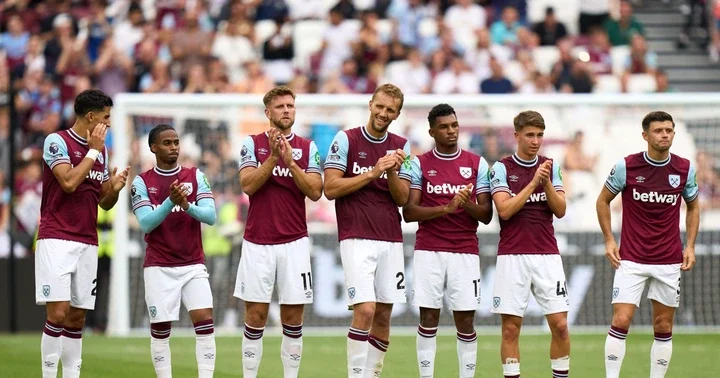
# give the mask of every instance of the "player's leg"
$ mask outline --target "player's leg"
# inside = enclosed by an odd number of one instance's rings
[[[373,323],[376,307],[376,296],[374,282],[378,260],[379,251],[373,241],[358,239],[347,239],[340,242],[341,259],[345,278],[345,283],[348,296],[348,305],[352,306],[353,314],[352,322],[348,333],[347,348],[348,377],[360,378],[365,376],[365,372],[369,346],[368,342],[370,329]]]
[[[152,363],[158,378],[172,378],[170,339],[172,321],[179,321],[179,315],[183,283],[179,268],[172,268],[152,266],[144,268],[143,272],[145,291],[145,297],[150,323],[151,338],[150,342]]]
[[[186,278],[182,281],[186,282],[182,289],[182,301],[188,311],[195,330],[196,338],[196,359],[198,366],[198,374],[199,378],[212,378],[214,373],[216,360],[216,346],[214,330],[213,311],[213,298],[206,267],[201,264],[186,267],[184,274]]]
[[[416,345],[419,373],[422,378],[433,377],[434,373],[436,350],[436,338],[444,290],[446,274],[446,262],[440,253],[429,251],[415,250],[413,258],[413,274],[414,280],[412,300],[412,305],[420,308],[420,322],[416,339]]]
[[[648,298],[651,299],[653,308],[653,317],[654,339],[651,350],[651,359],[650,378],[661,378],[665,377],[672,355],[672,333],[673,321],[675,310],[679,305],[680,297],[680,283],[681,277],[680,264],[647,267],[653,271],[653,277],[650,282],[648,293]]]
[[[460,378],[474,377],[477,360],[477,336],[474,329],[473,323],[475,312],[480,302],[480,277],[479,256],[474,254],[442,253],[448,261],[447,276],[447,291],[450,307],[453,312],[457,333],[457,350]]]
[[[634,313],[640,302],[647,278],[640,265],[629,261],[622,261],[615,274],[612,292],[613,317],[610,329],[606,338],[605,349],[605,362],[606,378],[618,378],[626,350],[626,338]]]
[[[504,378],[520,378],[520,364],[519,335],[522,324],[524,312],[527,307],[530,293],[531,279],[531,271],[524,255],[502,255],[497,257],[493,292],[492,313],[501,314],[501,360]]]
[[[303,342],[302,335],[303,313],[305,304],[311,304],[313,300],[313,285],[310,255],[310,243],[307,237],[282,245],[285,247],[278,250],[277,271],[277,277],[278,297],[280,305],[280,314],[283,331],[283,336],[281,346],[281,359],[284,366],[284,378],[297,378],[302,357]]]
[[[272,297],[272,291],[275,285],[276,267],[276,247],[268,245],[259,245],[243,240],[242,251],[237,276],[234,296],[244,301],[245,305],[245,329],[242,343],[243,357],[243,376],[247,378],[253,378],[257,376],[263,352],[263,334],[267,319],[269,307]]]

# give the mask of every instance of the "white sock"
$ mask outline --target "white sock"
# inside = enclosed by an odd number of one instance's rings
[[[63,378],[79,378],[82,364],[82,329],[64,327],[62,334],[62,351],[61,355]]]
[[[507,358],[505,362],[502,366],[503,370],[503,376],[507,378],[520,378],[520,364],[518,359],[514,358]]]
[[[347,342],[347,352],[348,374],[348,378],[363,378],[368,356],[369,343],[368,345],[369,330],[360,330],[350,327]]]
[[[470,334],[464,334],[457,331],[457,350],[459,365],[459,378],[471,378],[475,376],[477,353],[477,336],[474,331]]]
[[[283,324],[283,336],[281,346],[281,358],[284,369],[284,378],[297,378],[298,376],[302,353],[303,342],[302,337],[302,325],[295,326]]]
[[[425,328],[420,325],[418,327],[418,334],[416,340],[416,346],[419,370],[421,378],[433,378],[434,372],[434,362],[437,348],[436,339],[437,327],[431,328]]]
[[[551,366],[553,378],[569,378],[570,356],[566,356],[560,358],[551,360]]]
[[[365,378],[371,378],[380,377],[382,372],[385,356],[389,345],[389,341],[381,340],[370,335],[368,341],[369,344],[366,365]]]
[[[171,330],[171,322],[166,322],[164,323],[155,323],[151,324],[151,354],[154,368],[158,378],[172,378],[171,361],[171,352],[169,342],[169,338]]]
[[[245,324],[245,330],[242,345],[243,357],[242,355],[243,367],[243,376],[246,378],[256,378],[258,373],[260,363],[262,358],[263,348],[263,342],[262,340],[264,328],[254,328]]]
[[[42,373],[44,378],[56,378],[57,376],[58,366],[62,352],[62,340],[61,335],[63,328],[62,326],[56,325],[46,320],[44,331],[42,335],[41,342]]]
[[[620,372],[626,349],[625,340],[627,336],[627,330],[612,326],[611,327],[606,338],[605,349],[605,364],[606,378],[619,378]]]
[[[668,368],[672,354],[672,333],[657,333],[656,331],[654,341],[651,348],[651,361],[650,378],[664,378]]]
[[[194,323],[194,327],[196,335],[196,358],[198,365],[198,374],[199,378],[212,378],[214,373],[216,357],[216,347],[214,331],[214,326],[212,318],[207,320]]]

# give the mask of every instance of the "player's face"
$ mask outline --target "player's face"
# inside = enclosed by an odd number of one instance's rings
[[[643,131],[643,137],[648,143],[649,147],[657,151],[663,152],[669,150],[672,144],[675,134],[673,123],[670,121],[663,121],[661,122],[653,122],[651,123],[647,132]]]
[[[295,120],[295,101],[292,96],[287,95],[274,98],[266,108],[265,113],[267,117],[275,127],[283,131],[290,129],[293,125]]]
[[[530,156],[534,157],[538,152],[542,144],[544,136],[544,129],[534,126],[526,126],[521,131],[513,133],[518,143],[518,152],[519,152],[526,156]]]
[[[151,147],[151,151],[156,155],[157,160],[165,164],[175,164],[178,160],[180,148],[178,135],[175,130],[165,130],[159,134]]]
[[[111,107],[104,107],[103,111],[91,111],[87,113],[86,117],[88,122],[91,126],[91,133],[100,122],[110,127],[110,123]]]
[[[455,115],[450,115],[446,116],[441,116],[436,118],[435,125],[429,129],[430,136],[434,138],[437,145],[441,147],[453,147],[457,146],[459,130],[459,124]]]
[[[392,122],[397,119],[400,114],[400,100],[392,97],[382,92],[378,92],[370,102],[369,105],[370,113],[370,122],[374,131],[378,133],[384,134]]]

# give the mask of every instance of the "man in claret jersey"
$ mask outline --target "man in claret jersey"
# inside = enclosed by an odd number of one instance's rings
[[[84,326],[86,311],[94,309],[95,301],[98,255],[98,242],[97,225],[98,205],[107,211],[116,204],[119,193],[126,183],[129,167],[117,174],[117,167],[110,173],[108,169],[108,155],[104,143],[113,104],[112,99],[99,90],[85,90],[75,98],[74,109],[77,118],[73,128],[50,134],[45,140],[43,150],[43,184],[40,221],[35,261],[36,304],[46,306],[47,319],[41,341],[42,377],[57,377],[58,361],[62,360],[64,377],[79,377],[82,363],[82,330]]]
[[[262,339],[273,291],[276,283],[280,308],[280,315],[283,331],[281,354],[285,378],[294,378],[298,376],[302,353],[302,326],[304,305],[312,303],[313,295],[310,249],[307,229],[305,199],[318,200],[322,194],[322,180],[320,172],[320,157],[314,142],[294,134],[292,129],[295,119],[295,95],[289,88],[283,86],[272,89],[264,97],[265,113],[271,126],[267,132],[247,137],[243,143],[239,172],[242,189],[249,197],[250,203],[234,295],[245,302],[245,330],[242,345],[243,377],[252,378],[257,376],[263,352]]]
[[[430,135],[435,141],[436,148],[411,160],[411,179],[409,200],[403,209],[403,215],[406,222],[419,221],[413,263],[414,287],[412,301],[414,305],[420,307],[420,320],[416,345],[420,378],[434,377],[436,346],[436,336],[443,299],[443,293],[447,295],[457,329],[457,349],[460,378],[475,377],[477,350],[477,338],[473,325],[475,312],[480,302],[480,282],[479,247],[477,235],[478,221],[488,224],[492,218],[492,205],[488,175],[489,167],[485,159],[458,147],[459,124],[454,109],[448,104],[439,104],[430,111],[428,118]]]
[[[370,117],[365,125],[337,133],[331,145],[325,165],[325,194],[328,199],[335,201],[341,256],[349,305],[353,308],[353,318],[347,341],[348,377],[379,377],[382,371],[384,357],[389,344],[391,311],[394,303],[405,303],[406,299],[401,221],[398,207],[406,204],[409,194],[409,144],[406,139],[388,131],[388,127],[399,116],[405,97],[399,88],[391,84],[385,84],[378,87],[369,103]]]
[[[641,302],[641,297],[647,281],[649,287],[647,298],[651,300],[653,313],[654,340],[650,354],[650,378],[662,378],[666,374],[672,354],[672,329],[674,313],[680,302],[680,289],[681,271],[690,271],[696,262],[694,248],[700,220],[695,166],[690,161],[669,152],[675,133],[675,125],[671,115],[660,110],[646,115],[642,122],[642,135],[647,143],[647,151],[629,155],[618,161],[612,169],[597,201],[597,212],[599,223],[605,238],[606,256],[616,270],[612,292],[613,318],[605,346],[606,378],[618,378],[625,353],[625,340],[634,312]],[[622,216],[621,243],[619,249],[612,233],[611,225],[610,202],[622,192]],[[684,251],[679,228],[681,197],[687,204],[686,219],[687,242]]]
[[[144,264],[145,297],[151,325],[151,354],[157,378],[172,378],[169,339],[172,321],[178,321],[181,300],[188,311],[196,333],[196,356],[199,378],[211,378],[214,372],[216,351],[212,314],[213,298],[205,265],[202,244],[201,223],[213,225],[216,219],[214,199],[206,177],[201,171],[193,167],[182,167],[177,164],[180,150],[178,133],[169,125],[161,124],[152,129],[148,138],[149,147],[156,157],[156,166],[135,177],[131,191],[133,211],[145,236],[147,246]]]
[[[569,364],[570,342],[567,324],[567,315],[569,304],[565,273],[554,233],[553,217],[561,218],[565,215],[566,205],[560,166],[545,156],[538,155],[544,137],[545,123],[543,117],[536,111],[523,111],[514,118],[515,137],[517,141],[517,152],[495,163],[490,173],[492,195],[500,220],[500,234],[491,312],[501,314],[502,326],[501,357],[504,378],[520,378],[520,353],[518,339],[529,297],[532,293],[545,314],[551,333],[550,353],[552,378],[565,378],[569,376]]]

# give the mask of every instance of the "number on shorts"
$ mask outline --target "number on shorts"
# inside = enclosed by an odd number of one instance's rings
[[[475,297],[479,297],[479,284],[480,280],[479,279],[477,280],[473,280],[474,287]]]
[[[679,278],[678,281],[677,295],[680,295],[681,289],[680,291],[681,278]]]
[[[404,274],[403,272],[399,272],[396,274],[396,278],[400,279],[399,280],[397,284],[397,288],[398,290],[402,290],[405,289],[404,280]]]
[[[97,279],[94,279],[92,283],[94,285],[92,290],[91,293],[92,296],[96,296],[97,288]]]
[[[301,273],[302,278],[303,282],[304,290],[308,290],[308,286],[310,290],[311,288],[312,290],[312,279],[311,272],[306,272],[308,273]]]
[[[561,296],[566,297],[567,295],[567,290],[566,281],[563,281],[561,286],[561,281],[557,281],[556,294],[557,296]]]

